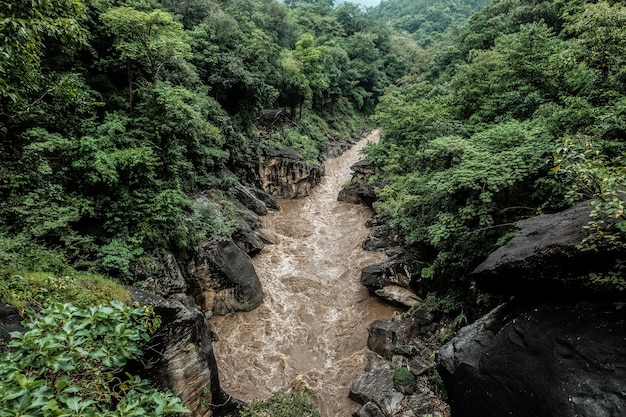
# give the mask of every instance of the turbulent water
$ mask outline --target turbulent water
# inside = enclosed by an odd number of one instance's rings
[[[217,358],[222,388],[234,397],[246,401],[267,398],[273,390],[304,384],[314,391],[323,417],[346,417],[358,409],[358,405],[347,398],[351,384],[364,369],[368,326],[374,319],[391,317],[393,310],[372,297],[359,281],[361,269],[365,266],[382,260],[383,254],[363,251],[360,246],[369,233],[364,225],[372,213],[365,207],[336,201],[338,193],[351,176],[350,166],[361,158],[359,151],[368,141],[378,139],[375,132],[339,157],[326,162],[326,175],[310,196],[302,199],[280,201],[281,210],[263,217],[264,232],[276,243],[268,246],[252,260],[265,290],[265,303],[251,312],[211,319],[212,325],[219,338],[214,347]]]

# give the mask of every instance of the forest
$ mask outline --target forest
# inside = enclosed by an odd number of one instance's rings
[[[365,151],[374,168],[370,181],[377,186],[376,210],[419,263],[425,289],[445,299],[448,313],[479,312],[494,304],[489,295],[475,292],[467,275],[482,259],[512,236],[514,221],[538,214],[555,212],[590,199],[593,209],[583,247],[592,251],[602,244],[626,250],[626,4],[612,0],[497,0],[433,1],[385,0],[374,8],[325,0],[10,0],[0,4],[0,301],[25,307],[69,299],[73,277],[111,278],[124,285],[135,282],[135,267],[169,251],[182,260],[200,240],[222,240],[234,233],[233,208],[227,197],[235,182],[251,183],[263,148],[288,145],[313,162],[332,137],[348,138],[375,126],[382,129],[382,140]],[[75,411],[105,398],[82,390],[85,402],[62,396],[53,404],[39,382],[17,378],[5,370],[0,395],[18,407],[47,410],[45,415],[63,415],[61,404]],[[107,316],[142,323],[141,334],[126,334],[134,343],[146,336],[155,318],[152,312],[115,306],[81,316],[85,322]],[[614,291],[616,300],[624,300],[623,263],[617,262],[610,274],[589,277]],[[267,109],[285,109],[290,121],[281,129],[266,129],[259,120]],[[42,274],[55,274],[53,286],[65,289],[61,296],[39,290]],[[152,415],[183,410],[177,400],[163,396],[161,408]],[[81,385],[68,375],[55,381],[57,392]],[[101,299],[79,294],[75,304],[87,308]],[[69,310],[52,307],[47,313],[64,323]],[[197,205],[195,196],[208,196],[211,205]],[[117,359],[122,363],[138,349],[132,347]],[[67,357],[54,366],[68,372]],[[39,398],[24,400],[24,388]],[[99,321],[101,336],[112,329]]]

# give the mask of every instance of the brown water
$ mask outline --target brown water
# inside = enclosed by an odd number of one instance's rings
[[[383,260],[383,254],[363,251],[361,245],[369,233],[364,224],[372,213],[365,206],[336,202],[338,192],[351,176],[350,166],[361,158],[359,151],[367,142],[378,139],[376,131],[339,157],[326,162],[326,175],[310,196],[296,200],[280,200],[281,210],[263,217],[264,232],[275,241],[252,260],[265,290],[265,303],[251,312],[210,319],[220,341],[214,344],[223,389],[234,397],[246,401],[266,398],[276,389],[305,384],[314,391],[323,417],[347,417],[358,409],[358,405],[347,398],[352,383],[364,369],[368,324],[379,318],[391,318],[394,310],[369,295],[367,289],[360,284],[360,274],[363,266]]]

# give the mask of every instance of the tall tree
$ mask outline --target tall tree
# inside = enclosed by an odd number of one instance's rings
[[[117,58],[126,66],[128,80],[129,102],[131,110],[133,106],[134,86],[138,80],[155,84],[159,78],[159,74],[164,66],[180,63],[184,60],[191,57],[191,48],[186,34],[181,23],[175,21],[170,13],[158,9],[150,12],[139,11],[130,7],[117,7],[109,10],[101,15],[100,18],[114,39],[114,47],[119,54]]]

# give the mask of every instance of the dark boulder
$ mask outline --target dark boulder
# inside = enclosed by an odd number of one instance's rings
[[[515,223],[520,230],[514,238],[491,254],[473,273],[473,278],[483,290],[512,295],[531,295],[535,298],[568,298],[573,299],[595,295],[604,298],[621,295],[592,282],[587,275],[591,272],[601,272],[609,270],[614,267],[616,258],[626,257],[626,253],[617,253],[606,250],[595,251],[583,251],[578,248],[587,231],[583,228],[588,222],[591,208],[588,203],[584,203],[559,213],[534,217]]]
[[[8,304],[0,303],[0,353],[7,351],[7,345],[11,338],[10,333],[13,332],[25,332],[26,328],[21,324],[22,318],[17,308]]]
[[[250,188],[250,191],[260,200],[264,203],[268,210],[279,210],[280,208],[279,204],[275,197],[263,190],[255,187],[256,188]]]
[[[365,286],[372,292],[379,290],[391,285],[395,285],[407,289],[411,289],[412,270],[410,265],[411,259],[408,255],[401,253],[391,257],[387,260],[383,262],[366,266],[361,273],[361,283]]]
[[[233,241],[245,252],[249,255],[252,256],[260,252],[266,243],[273,243],[261,230],[261,219],[255,212],[249,209],[240,202],[235,201],[234,205],[237,212],[237,218],[235,219],[237,223],[237,229],[232,236]]]
[[[206,241],[199,245],[188,266],[190,285],[198,303],[203,310],[208,311],[221,315],[238,311],[249,311],[261,304],[263,299],[263,293],[260,281],[248,255],[237,246],[233,240],[220,242]]]
[[[353,204],[362,204],[372,208],[373,203],[377,201],[377,198],[374,185],[368,184],[364,184],[354,183],[356,184],[351,184],[341,189],[336,200]]]
[[[438,351],[438,369],[446,387],[454,417],[571,417],[575,416],[618,417],[626,415],[626,337],[625,314],[612,304],[560,304],[526,306],[513,302],[500,307],[464,329]]]
[[[368,182],[368,177],[373,168],[371,162],[367,160],[362,160],[349,167],[353,172],[352,178],[350,184],[340,190],[337,200],[340,201],[355,204],[362,204],[372,208],[373,203],[377,201],[376,191],[376,187]]]
[[[245,206],[247,208],[252,211],[258,215],[266,215],[268,211],[266,204],[260,199],[257,196],[253,191],[246,187],[241,184],[238,184],[231,188],[231,192],[235,199]]]

